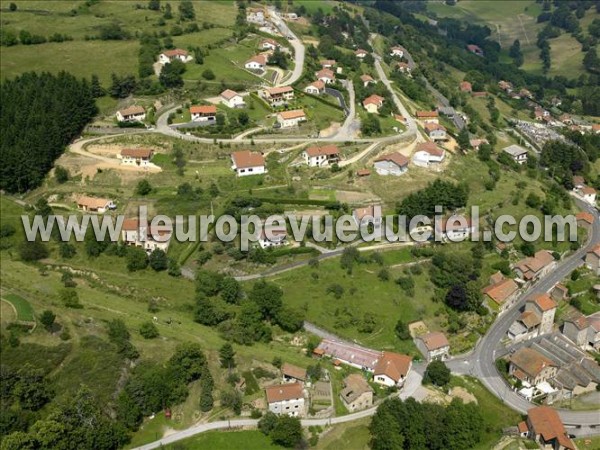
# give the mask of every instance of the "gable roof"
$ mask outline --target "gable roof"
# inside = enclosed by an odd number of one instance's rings
[[[103,208],[107,206],[107,205],[111,203],[110,199],[103,198],[99,198],[91,197],[83,195],[77,199],[77,206],[84,206],[89,209],[94,209]]]
[[[519,316],[519,321],[523,323],[528,330],[529,330],[538,325],[541,323],[541,318],[536,314],[532,311],[525,311]]]
[[[133,105],[129,107],[118,111],[122,116],[135,115],[143,114],[146,112],[145,111],[144,107],[136,105]]]
[[[537,377],[543,369],[549,366],[556,366],[554,362],[540,353],[533,349],[528,347],[522,347],[510,356],[510,362],[519,368],[527,375],[533,378]]]
[[[426,123],[424,126],[425,129],[427,133],[431,133],[430,132],[439,130],[445,132],[446,130],[447,129],[443,126],[435,123]]]
[[[230,100],[235,97],[241,95],[236,92],[230,89],[227,89],[221,93],[220,96],[227,100]]]
[[[275,40],[271,38],[266,38],[261,41],[261,46],[264,46],[264,44],[270,44],[277,47],[281,47],[281,44]]]
[[[161,53],[170,58],[177,56],[187,56],[188,52],[187,51],[182,49],[176,48],[177,49],[167,50]]]
[[[306,87],[313,87],[319,90],[320,91],[325,88],[325,83],[321,80],[317,80],[313,82],[308,86]]]
[[[525,273],[529,271],[536,273],[553,262],[554,258],[551,253],[545,250],[540,250],[535,253],[534,257],[528,257],[516,263],[515,267]]]
[[[449,342],[444,334],[440,332],[431,332],[419,337],[420,340],[422,340],[428,350],[431,351],[439,349],[444,347],[449,346]]]
[[[406,355],[390,352],[384,352],[382,357],[378,361],[374,369],[374,376],[381,375],[385,375],[397,382],[406,377],[411,366],[412,358]]]
[[[426,141],[426,142],[419,143],[416,147],[416,152],[422,151],[430,154],[431,155],[440,157],[443,156],[445,151],[437,146],[434,142],[430,141]]]
[[[357,49],[355,52],[356,55],[363,54],[368,54],[368,52],[366,50],[362,49]]]
[[[416,115],[417,118],[437,118],[439,115],[437,111],[416,111],[415,115]]]
[[[264,158],[262,154],[258,152],[252,152],[248,150],[241,151],[232,152],[231,157],[237,169],[244,168],[257,167],[264,166],[265,162]]]
[[[326,146],[319,147],[315,146],[307,148],[305,151],[309,157],[315,157],[323,155],[329,156],[334,155],[339,155],[339,148],[335,145],[331,144]]]
[[[357,208],[353,211],[353,215],[358,221],[362,221],[362,219],[368,216],[374,218],[381,217],[382,213],[381,209],[381,205],[371,205],[361,208]]]
[[[261,54],[262,55],[256,55],[247,60],[245,64],[248,64],[252,62],[255,62],[261,65],[265,65],[267,62],[267,58],[266,56]]]
[[[266,91],[269,96],[277,95],[289,92],[293,92],[293,88],[290,86],[282,86],[280,87],[267,88]]]
[[[307,375],[306,369],[287,363],[284,363],[282,367],[282,374],[289,377],[304,381]]]
[[[268,403],[280,402],[285,400],[289,400],[303,398],[303,389],[301,383],[296,382],[292,383],[270,386],[265,389]]]
[[[335,75],[334,72],[329,69],[325,68],[317,72],[316,77],[318,78],[322,78],[335,79]]]
[[[527,410],[529,422],[535,433],[541,435],[544,441],[548,442],[556,439],[561,446],[569,450],[574,450],[576,447],[569,437],[557,411],[548,406],[541,406]]]
[[[581,220],[590,224],[592,224],[594,220],[594,216],[591,213],[587,212],[581,212],[576,215],[576,220],[579,221]]]
[[[483,293],[489,296],[495,302],[500,305],[503,303],[512,295],[518,290],[518,286],[513,279],[504,279],[494,284],[490,285],[483,289]]]
[[[216,106],[214,105],[196,105],[190,107],[190,113],[193,114],[216,114],[217,110]]]
[[[361,374],[354,373],[347,376],[343,381],[345,387],[341,390],[340,395],[343,401],[348,404],[352,403],[354,401],[364,393],[367,392],[373,392],[373,389],[369,385],[365,379]]]
[[[373,104],[377,106],[380,107],[385,99],[382,97],[375,94],[373,94],[365,99],[364,101],[363,99],[363,106],[365,106],[365,107],[370,104]]]
[[[399,167],[404,167],[408,165],[409,164],[409,160],[403,155],[397,152],[393,152],[395,153],[391,153],[383,155],[376,159],[375,162],[387,161],[395,164]]]
[[[543,312],[545,312],[555,308],[559,305],[547,294],[534,294],[531,298],[527,300],[527,303],[533,303]]]
[[[150,158],[154,150],[150,149],[140,148],[126,148],[121,150],[120,154],[123,156],[135,158]]]
[[[514,144],[504,148],[503,151],[513,156],[517,156],[528,153],[527,152],[527,150],[519,145]]]
[[[364,74],[360,76],[361,81],[363,81],[363,83],[370,82],[374,82],[374,80],[371,76],[367,74]]]
[[[299,109],[300,110],[296,110],[284,111],[280,112],[279,115],[283,120],[286,120],[298,118],[305,117],[305,114],[303,110]]]

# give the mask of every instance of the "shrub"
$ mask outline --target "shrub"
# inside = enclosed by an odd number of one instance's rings
[[[143,338],[147,339],[151,339],[155,338],[159,336],[159,333],[158,329],[155,324],[149,321],[143,323],[140,327],[140,334]]]

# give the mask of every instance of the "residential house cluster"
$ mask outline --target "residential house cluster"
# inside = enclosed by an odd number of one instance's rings
[[[569,436],[556,410],[547,406],[540,406],[527,410],[527,420],[518,424],[518,430],[521,437],[531,439],[537,443],[543,448],[547,448],[557,450],[576,450],[576,446]]]
[[[554,318],[558,304],[547,294],[533,294],[526,302],[524,310],[515,322],[510,327],[507,333],[508,338],[516,342],[536,337],[545,334],[551,333],[553,330]]]
[[[563,335],[570,339],[576,345],[585,350],[591,349],[595,351],[600,351],[600,313],[596,313],[587,317],[580,314],[572,318],[566,319],[563,324],[562,331]]]
[[[124,220],[121,229],[121,234],[122,240],[125,244],[130,246],[141,247],[148,253],[158,249],[167,252],[172,234],[172,227],[164,225],[153,225],[149,218],[148,223],[140,223],[139,218],[130,218]]]
[[[546,250],[539,250],[531,257],[527,257],[517,262],[513,268],[518,278],[521,282],[528,283],[534,282],[548,273],[553,270],[556,264],[553,254]]]
[[[379,352],[353,344],[324,338],[314,352],[314,356],[319,357],[328,356],[341,363],[346,364],[359,369],[367,371],[373,374],[373,382],[390,387],[394,386],[401,387],[404,383],[412,367],[412,357],[392,352]]]
[[[544,337],[528,346],[519,348],[509,357],[509,375],[521,381],[521,386],[518,391],[520,395],[531,401],[534,400],[550,404],[558,400],[570,399],[576,396],[595,390],[600,381],[600,365],[563,335],[559,333],[554,333]]]

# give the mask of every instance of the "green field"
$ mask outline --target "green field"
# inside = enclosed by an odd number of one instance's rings
[[[217,450],[275,450],[282,449],[282,447],[272,444],[270,438],[255,429],[248,431],[222,432],[209,432],[201,434],[196,437],[185,440],[173,445],[166,446],[165,449],[172,450],[202,450],[206,449]]]
[[[2,294],[2,300],[10,303],[15,309],[17,313],[17,319],[21,321],[31,322],[35,321],[34,311],[31,305],[28,301],[21,297],[15,294],[9,293],[7,294]]]

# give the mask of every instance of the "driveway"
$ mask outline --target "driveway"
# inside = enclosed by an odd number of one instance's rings
[[[287,37],[294,50],[294,59],[295,65],[291,75],[283,79],[279,80],[277,86],[291,85],[298,81],[301,78],[303,71],[305,55],[305,47],[300,39],[292,32],[276,10],[270,8],[269,13],[271,14],[273,23],[278,27],[283,36]]]

